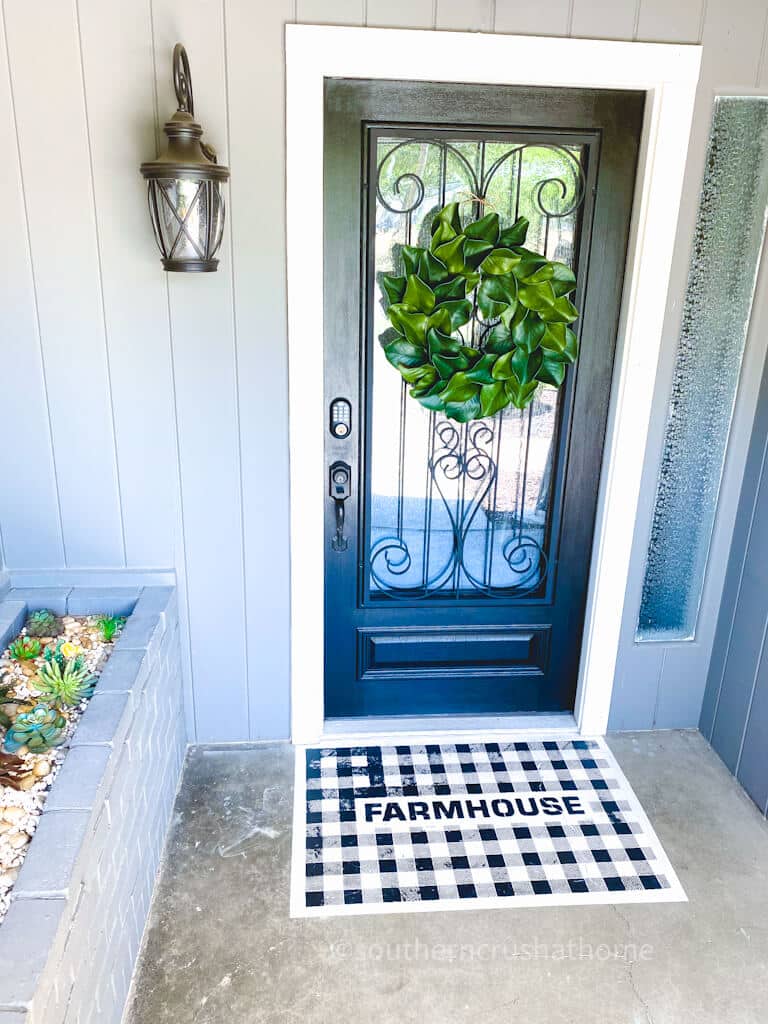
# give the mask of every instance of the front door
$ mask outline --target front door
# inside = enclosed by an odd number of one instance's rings
[[[468,85],[327,80],[325,106],[325,247],[324,312],[327,490],[325,574],[325,717],[572,711],[574,705],[599,481],[644,100],[642,93]],[[495,210],[506,227],[523,215],[530,221],[526,245],[575,271],[580,355],[560,389],[543,386],[525,409],[507,407],[491,418],[461,423],[421,406],[385,356],[379,339],[389,328],[382,301],[381,274],[401,274],[403,245],[425,245],[435,213],[454,200],[468,220]],[[463,329],[465,344],[476,342],[476,324]]]

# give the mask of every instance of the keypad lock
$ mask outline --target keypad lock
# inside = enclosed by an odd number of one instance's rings
[[[347,438],[351,435],[352,421],[352,413],[351,404],[346,398],[335,398],[330,406],[329,429],[333,437],[342,440]]]
[[[351,494],[351,484],[352,474],[351,467],[343,461],[336,461],[329,468],[329,493],[334,502],[335,508],[335,535],[330,543],[333,550],[339,552],[347,550],[348,542],[344,535],[345,515],[345,503]]]

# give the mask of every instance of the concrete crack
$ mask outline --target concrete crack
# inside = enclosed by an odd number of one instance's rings
[[[614,911],[626,927],[628,936],[630,935],[632,930],[631,924],[629,920],[619,909],[617,904],[611,904]]]
[[[641,1005],[645,1015],[646,1020],[646,1024],[654,1024],[653,1018],[648,1003],[640,993],[634,975],[634,968],[638,962],[631,961],[626,964],[632,990],[635,996]]]

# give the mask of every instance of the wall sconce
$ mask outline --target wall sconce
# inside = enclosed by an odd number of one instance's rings
[[[163,128],[169,142],[167,150],[155,160],[143,163],[140,169],[148,184],[149,210],[164,270],[181,272],[210,272],[217,270],[218,260],[214,258],[222,239],[225,211],[221,185],[229,179],[229,169],[217,163],[215,149],[200,141],[204,131],[194,118],[194,102],[188,57],[183,46],[176,43],[173,54],[173,74],[178,110]]]

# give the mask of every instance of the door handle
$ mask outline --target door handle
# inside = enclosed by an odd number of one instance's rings
[[[329,493],[334,502],[335,510],[335,534],[331,541],[332,550],[339,552],[347,550],[348,542],[344,535],[345,519],[345,503],[351,493],[351,467],[343,461],[336,461],[330,466],[329,475]]]

